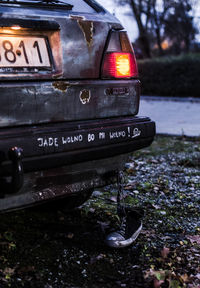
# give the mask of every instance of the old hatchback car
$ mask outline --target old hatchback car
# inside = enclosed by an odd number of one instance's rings
[[[155,133],[155,124],[148,117],[136,117],[139,107],[140,85],[138,78],[137,66],[133,50],[126,33],[118,20],[93,0],[57,0],[53,1],[43,0],[0,0],[1,13],[0,24],[0,175],[0,211],[3,212],[49,201],[61,200],[62,203],[77,205],[86,200],[94,188],[105,185],[113,181],[116,170],[121,168],[130,152],[142,148],[151,144]]]

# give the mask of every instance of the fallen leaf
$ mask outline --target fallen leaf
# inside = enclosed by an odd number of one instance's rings
[[[180,283],[179,281],[175,280],[168,280],[169,282],[169,287],[172,288],[181,288]]]
[[[194,236],[190,235],[187,235],[186,237],[189,241],[190,239],[191,244],[194,244],[196,242],[198,244],[200,244],[200,235],[192,235]]]
[[[156,280],[160,281],[164,281],[166,277],[167,271],[161,270],[156,271],[156,270],[151,269],[146,271],[145,272],[145,279],[151,277],[149,276],[153,276]]]
[[[199,273],[195,275],[195,279],[196,278],[200,280],[200,273]]]
[[[128,185],[123,188],[126,190],[131,190],[133,187],[134,186]]]
[[[188,282],[189,278],[187,274],[183,274],[185,275],[181,275],[180,278],[181,282],[184,283]]]
[[[15,271],[16,270],[8,267],[6,268],[5,268],[3,272],[5,273],[3,274],[9,274],[10,275],[14,274]]]
[[[161,255],[164,259],[167,258],[168,254],[170,253],[170,249],[166,247],[164,247],[161,252]]]
[[[177,257],[176,259],[179,263],[183,260],[182,259],[181,257]]]
[[[154,279],[154,288],[158,288],[161,287],[161,286],[164,282],[164,280],[162,280]]]

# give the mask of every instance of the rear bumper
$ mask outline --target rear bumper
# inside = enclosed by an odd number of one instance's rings
[[[5,178],[12,173],[12,163],[8,158],[8,150],[15,145],[23,149],[24,156],[22,161],[22,165],[24,170],[24,180],[23,185],[17,193],[6,194],[6,188],[0,200],[0,211],[6,211],[32,205],[62,197],[83,191],[89,189],[106,185],[112,182],[114,175],[112,172],[122,167],[130,152],[149,146],[153,140],[155,133],[155,123],[148,118],[144,117],[126,117],[124,118],[108,119],[96,121],[85,121],[73,123],[59,123],[51,125],[33,127],[13,128],[1,131],[0,136],[0,148],[2,159],[0,170],[1,179]]]
[[[150,145],[155,134],[155,123],[146,117],[123,117],[114,119],[106,119],[68,123],[61,123],[29,127],[23,127],[4,129],[0,130],[0,148],[1,158],[0,175],[9,175],[11,170],[11,163],[8,156],[9,149],[16,146],[23,149],[23,166],[25,172],[35,171],[52,168],[92,160],[105,158],[134,151]]]

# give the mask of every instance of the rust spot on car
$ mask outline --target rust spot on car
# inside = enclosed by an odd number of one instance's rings
[[[80,96],[79,97],[82,104],[86,104],[89,103],[91,96],[91,91],[87,89],[85,89],[80,92]]]
[[[60,90],[62,92],[66,92],[69,87],[70,87],[69,83],[67,83],[63,81],[55,81],[57,82],[53,82],[53,84],[52,84],[54,88]]]
[[[79,26],[81,29],[84,35],[84,37],[86,40],[88,47],[91,47],[93,42],[93,31],[94,27],[93,22],[89,21],[78,20],[77,23],[78,21]]]
[[[84,16],[74,15],[70,15],[69,18],[75,20],[85,20],[85,17]]]
[[[62,77],[63,75],[62,71],[61,73],[55,74],[57,75],[52,75],[53,80],[54,79],[58,79]]]

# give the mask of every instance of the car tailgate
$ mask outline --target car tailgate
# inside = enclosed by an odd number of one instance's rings
[[[94,11],[93,13],[77,13],[72,10],[58,9],[40,9],[24,6],[19,4],[11,6],[12,8],[6,6],[4,1],[4,6],[1,7],[0,30],[0,48],[1,52],[0,71],[0,79],[20,80],[26,79],[97,79],[100,75],[100,65],[107,37],[110,29],[117,27],[122,28],[115,18],[108,14],[99,14]]]
[[[139,80],[135,79],[119,80],[100,80],[101,63],[109,34],[112,29],[122,29],[121,25],[116,18],[106,12],[97,13],[92,7],[87,11],[79,13],[75,10],[37,8],[37,6],[24,6],[20,4],[15,4],[0,1],[2,12],[0,20],[0,54],[1,58],[0,65],[0,107],[0,127],[7,127],[27,125],[35,125],[56,122],[84,120],[133,115],[137,114],[139,103]],[[82,1],[78,0],[72,2]]]

